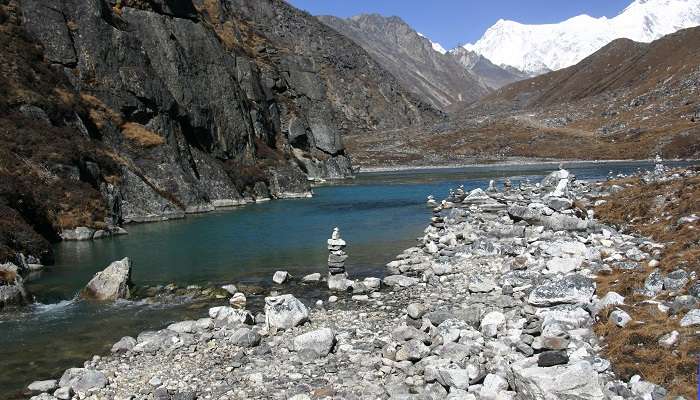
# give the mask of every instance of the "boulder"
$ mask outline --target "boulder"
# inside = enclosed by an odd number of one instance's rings
[[[238,288],[233,284],[228,284],[220,287],[231,295],[233,295],[237,293],[238,292]]]
[[[136,346],[137,342],[133,337],[126,336],[122,338],[111,347],[111,352],[119,354],[121,353],[125,353],[132,350]]]
[[[418,283],[419,281],[417,278],[400,275],[393,275],[385,277],[383,281],[384,285],[389,286],[395,288],[404,288],[412,286]]]
[[[336,291],[340,291],[342,292],[348,290],[352,285],[352,281],[348,279],[346,273],[341,273],[339,274],[329,274],[328,279],[328,286],[329,290]]]
[[[111,301],[119,299],[125,299],[130,297],[131,277],[131,266],[128,258],[123,259],[112,263],[102,271],[98,272],[81,292],[81,297],[88,299],[102,301]]]
[[[688,277],[688,273],[682,269],[678,269],[668,274],[663,280],[663,286],[664,290],[668,290],[672,291],[682,289],[687,283],[689,279]]]
[[[537,367],[535,358],[528,358],[512,364],[511,379],[515,389],[520,395],[522,399],[535,400],[558,400],[562,399],[577,400],[602,400],[606,398],[599,381],[598,374],[588,361],[580,361],[573,364],[548,367]]]
[[[254,322],[254,318],[251,313],[245,310],[224,306],[210,308],[208,312],[210,318],[216,321],[223,323],[236,325],[237,324],[241,324],[252,325]]]
[[[78,227],[74,229],[70,229],[62,231],[60,235],[62,240],[67,241],[85,241],[92,240],[95,234],[95,230],[90,228],[84,227]]]
[[[690,311],[681,319],[680,324],[681,327],[686,327],[700,325],[700,309],[694,309]]]
[[[232,307],[241,309],[245,308],[247,301],[246,297],[243,293],[237,292],[229,299],[229,303]]]
[[[556,257],[549,260],[546,264],[547,270],[551,273],[560,273],[565,274],[579,270],[584,260],[584,259],[580,257]]]
[[[107,378],[102,372],[85,368],[73,368],[66,370],[60,379],[59,384],[60,387],[68,387],[78,393],[86,393],[91,390],[104,388],[107,384]]]
[[[479,396],[480,400],[500,400],[499,395],[500,392],[505,391],[508,387],[508,383],[505,378],[495,374],[488,374],[485,378],[482,386],[479,392]]]
[[[320,357],[324,357],[330,353],[336,340],[335,337],[335,332],[331,329],[327,328],[323,328],[318,330],[313,331],[294,337],[293,344],[294,350],[299,351],[312,351]]]
[[[284,283],[288,280],[289,276],[288,272],[286,271],[276,271],[273,276],[273,282],[279,285]]]
[[[291,294],[284,295],[265,298],[265,308],[266,324],[268,327],[280,329],[289,329],[308,321],[309,313],[305,305]]]
[[[530,294],[528,298],[529,303],[536,306],[552,306],[558,304],[585,304],[589,303],[595,291],[596,286],[594,281],[587,277],[577,274],[562,277],[558,279],[547,282],[535,288]]]
[[[258,346],[261,341],[261,335],[255,331],[251,329],[247,328],[239,328],[238,330],[234,331],[230,338],[231,341],[234,345],[247,348],[254,347]]]
[[[548,189],[556,187],[562,179],[568,179],[572,176],[569,171],[560,168],[560,169],[551,173],[544,178],[543,179],[540,184],[543,188]]]
[[[35,381],[28,385],[27,389],[32,392],[49,392],[55,390],[58,386],[58,381],[54,379],[52,380]]]
[[[470,384],[470,374],[467,369],[453,368],[442,368],[437,370],[437,381],[444,386],[456,389],[466,390]]]
[[[412,339],[408,341],[403,343],[396,353],[396,362],[405,361],[409,361],[416,362],[426,357],[430,354],[430,349],[424,344],[422,340],[416,339]]]
[[[485,315],[481,321],[480,325],[482,334],[487,337],[494,337],[497,335],[499,328],[504,327],[506,323],[506,319],[504,314],[498,311],[492,311]]]

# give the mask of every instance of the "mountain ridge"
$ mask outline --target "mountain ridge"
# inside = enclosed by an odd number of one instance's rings
[[[619,14],[612,18],[603,17],[597,18],[586,15],[578,15],[556,24],[529,25],[502,19],[488,29],[476,43],[463,45],[465,49],[479,53],[497,65],[507,65],[531,74],[541,74],[573,65],[618,38],[626,38],[641,42],[649,42],[681,29],[700,25],[700,0],[635,0]]]
[[[393,74],[405,88],[415,93],[438,108],[447,111],[461,103],[470,103],[490,92],[490,88],[448,56],[435,49],[435,44],[417,32],[400,18],[395,16],[385,17],[378,14],[362,14],[347,19],[331,16],[318,16],[319,21],[349,38],[362,47],[387,70]]]

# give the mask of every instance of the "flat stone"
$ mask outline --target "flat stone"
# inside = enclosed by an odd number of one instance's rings
[[[558,304],[585,304],[589,303],[595,291],[596,286],[594,281],[589,278],[576,274],[566,276],[546,283],[535,288],[530,294],[528,298],[529,303],[536,306],[550,306]]]
[[[321,274],[319,273],[314,273],[306,275],[302,278],[302,282],[308,283],[309,282],[317,282],[321,280]]]
[[[384,278],[383,282],[385,285],[397,288],[404,288],[412,286],[418,283],[420,281],[416,278],[410,277],[402,275],[393,275]]]
[[[28,385],[28,390],[35,392],[49,392],[54,390],[58,387],[58,383],[55,379],[52,380],[35,381]]]
[[[588,361],[580,361],[574,364],[560,365],[549,367],[538,367],[535,360],[529,358],[512,364],[512,377],[514,388],[523,399],[542,400],[573,399],[580,400],[601,400],[605,398],[597,373]]]

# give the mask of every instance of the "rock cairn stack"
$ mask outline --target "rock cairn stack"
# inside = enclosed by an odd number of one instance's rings
[[[344,250],[346,243],[340,236],[339,228],[335,226],[331,237],[327,242],[329,253],[328,262],[329,274],[328,281],[329,289],[334,290],[347,290],[347,274],[345,268],[345,261],[348,257]]]

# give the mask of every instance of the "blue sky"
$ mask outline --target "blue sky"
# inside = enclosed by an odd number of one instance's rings
[[[387,16],[398,15],[418,31],[439,42],[447,49],[455,47],[459,44],[478,40],[486,30],[500,18],[513,20],[523,23],[554,23],[583,13],[597,17],[603,16],[614,17],[633,1],[630,0],[455,0],[287,0],[292,4],[315,15],[333,15],[341,17],[348,17],[363,13],[377,13]]]

